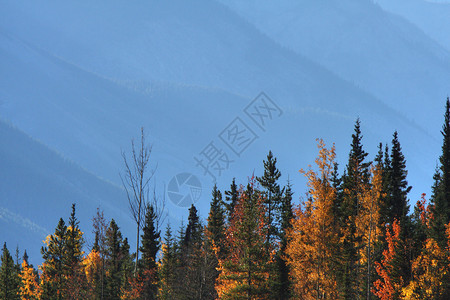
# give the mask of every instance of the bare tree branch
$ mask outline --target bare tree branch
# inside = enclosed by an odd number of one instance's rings
[[[156,169],[150,169],[149,163],[152,147],[147,145],[145,142],[144,128],[142,126],[141,131],[141,139],[137,150],[133,138],[131,142],[131,158],[127,159],[126,153],[122,151],[122,155],[125,167],[124,174],[120,174],[121,181],[126,192],[127,197],[131,214],[136,224],[137,229],[136,258],[134,271],[134,275],[136,275],[137,267],[139,256],[139,248],[140,230],[142,229],[145,219],[145,209],[148,202],[149,204],[149,183],[155,173]],[[158,201],[154,200],[155,205],[159,206]],[[159,212],[156,209],[155,212]]]

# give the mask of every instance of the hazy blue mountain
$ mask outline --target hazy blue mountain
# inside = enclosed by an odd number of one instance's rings
[[[389,106],[401,111],[420,126],[437,136],[441,125],[440,120],[435,118],[436,113],[442,111],[442,104],[446,97],[450,88],[450,59],[449,52],[412,23],[403,18],[385,11],[371,0],[345,0],[318,1],[314,0],[296,1],[284,0],[274,2],[269,0],[252,0],[248,1],[228,0],[222,2],[228,5],[270,37],[286,47],[320,64],[375,96]],[[446,22],[442,29],[435,28],[428,31],[443,32],[450,22]],[[390,1],[398,4],[399,10],[403,10],[403,6],[398,2],[418,2],[414,1],[395,1]],[[440,15],[447,15],[443,11]]]
[[[139,136],[140,127],[145,126],[148,141],[153,145],[151,165],[156,171],[153,183],[157,188],[157,195],[164,198],[165,188],[173,176],[182,172],[191,172],[201,180],[203,191],[197,203],[201,216],[207,217],[212,181],[193,160],[210,142],[214,142],[232,161],[217,180],[220,189],[228,188],[233,176],[241,183],[245,183],[249,175],[262,173],[262,162],[270,148],[278,158],[283,183],[289,176],[294,185],[297,200],[305,191],[304,178],[297,172],[313,162],[317,152],[315,138],[324,138],[328,145],[336,142],[339,162],[344,167],[356,117],[361,117],[365,148],[374,157],[378,142],[390,142],[393,131],[397,129],[406,156],[410,183],[415,186],[410,198],[413,202],[429,189],[440,143],[438,136],[444,100],[439,99],[433,119],[425,125],[413,115],[397,111],[379,99],[307,57],[280,45],[230,9],[212,0],[180,1],[111,1],[106,3],[87,1],[5,1],[0,2],[0,118],[15,127],[3,124],[5,135],[0,150],[8,154],[0,159],[0,167],[7,181],[0,181],[0,188],[7,197],[1,203],[1,220],[29,220],[39,228],[34,239],[28,239],[39,251],[42,231],[52,232],[58,218],[68,216],[71,202],[78,201],[82,230],[90,231],[90,219],[99,205],[110,209],[107,218],[115,217],[132,244],[134,236],[119,175],[123,167],[121,151],[130,152],[130,139]],[[237,116],[258,136],[241,155],[234,154],[219,137]],[[264,130],[256,125],[243,110],[262,90],[283,110],[265,124]],[[166,195],[168,218],[175,229],[181,218],[186,219],[187,209],[174,205]],[[16,225],[5,237],[9,245],[17,242],[23,226]],[[427,132],[428,123],[439,124],[432,136]],[[27,180],[21,192],[16,194],[17,186],[24,176]],[[39,208],[22,209],[29,203],[40,203]],[[53,219],[47,218],[43,210],[52,212]],[[41,184],[31,184],[45,179],[45,190]]]
[[[0,120],[0,138],[2,142],[0,148],[0,239],[7,242],[9,250],[13,251],[18,245],[22,255],[25,248],[33,262],[40,261],[40,247],[46,236],[54,231],[60,217],[67,221],[70,214],[70,209],[72,202],[77,204],[78,217],[86,234],[86,240],[92,244],[91,221],[96,212],[97,207],[103,209],[107,218],[114,217],[121,226],[127,231],[133,228],[126,204],[123,200],[125,196],[122,190],[116,186],[97,177],[56,153],[41,143],[8,124]]]
[[[450,50],[450,24],[449,20],[450,12],[450,1],[444,0],[376,0],[377,3],[386,10],[393,13],[398,14],[417,26],[427,34],[449,50]]]

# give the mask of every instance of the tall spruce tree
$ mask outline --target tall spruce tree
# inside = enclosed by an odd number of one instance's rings
[[[79,266],[82,260],[83,253],[82,249],[84,241],[83,240],[82,233],[79,227],[79,222],[76,216],[76,205],[72,203],[72,209],[70,217],[68,222],[66,244],[67,250],[66,263],[70,268],[73,273]]]
[[[235,206],[237,201],[238,195],[238,190],[237,186],[235,182],[235,178],[234,177],[230,186],[230,190],[229,191],[225,191],[225,200],[226,200],[225,204],[227,211],[228,219],[230,219],[234,211]]]
[[[129,250],[129,245],[124,243],[119,227],[113,218],[112,219],[106,233],[106,273],[104,297],[111,300],[120,299],[121,294],[121,290],[124,286],[126,277],[125,270],[125,262],[128,253],[125,252]]]
[[[46,246],[42,247],[41,251],[44,261],[42,268],[42,298],[47,299],[62,299],[62,296],[65,292],[67,281],[68,267],[66,263],[67,239],[67,227],[63,219],[61,217],[53,235],[48,236],[45,242]]]
[[[214,279],[214,274],[210,274],[211,267],[214,262],[212,259],[213,257],[206,255],[203,230],[197,210],[195,206],[191,205],[189,212],[188,222],[184,238],[184,243],[182,259],[184,265],[183,272],[184,277],[182,277],[183,283],[182,293],[181,296],[186,299],[208,299],[211,292],[214,292],[214,285],[210,283]]]
[[[357,233],[355,220],[358,215],[361,208],[362,202],[361,196],[363,192],[363,186],[369,183],[369,170],[370,162],[366,162],[367,153],[363,150],[361,129],[360,128],[360,121],[358,118],[355,123],[348,163],[343,179],[342,211],[340,223],[342,224],[341,231],[341,254],[342,268],[338,277],[341,296],[346,299],[356,299],[360,296],[358,287],[362,285],[361,280],[358,252],[361,244],[361,238]]]
[[[162,247],[162,256],[159,275],[160,283],[160,290],[159,295],[160,299],[170,300],[175,298],[174,292],[175,288],[176,276],[177,261],[176,252],[176,247],[172,233],[171,229],[170,224],[167,224],[164,240]]]
[[[217,247],[220,252],[224,251],[222,243],[224,239],[225,213],[222,198],[222,194],[215,184],[212,193],[212,200],[210,206],[210,210],[209,215],[207,221],[207,237],[211,244],[211,246]]]
[[[66,250],[63,262],[67,269],[67,283],[65,292],[68,297],[75,298],[81,298],[85,296],[86,287],[86,280],[84,271],[81,265],[84,253],[82,249],[84,241],[83,238],[83,234],[79,227],[79,222],[76,216],[76,205],[72,203],[72,209],[66,233]]]
[[[223,258],[226,254],[224,242],[225,238],[225,211],[220,190],[219,190],[215,184],[212,191],[212,200],[210,206],[210,210],[207,222],[205,233],[204,251],[203,255],[205,255],[205,261],[209,262],[205,271],[205,278],[207,281],[204,286],[210,290],[206,293],[212,298],[217,298],[217,294],[215,290],[215,282],[219,275],[218,266],[218,259]]]
[[[292,220],[294,217],[292,201],[293,197],[293,192],[291,183],[288,178],[288,181],[282,197],[281,214],[280,248],[280,249],[276,256],[277,274],[278,276],[276,285],[274,291],[277,299],[289,299],[291,296],[291,281],[289,277],[290,269],[286,261],[287,256],[286,249],[288,240],[287,237],[288,232],[292,227]]]
[[[264,167],[264,172],[263,176],[257,178],[257,180],[261,185],[264,189],[265,197],[264,205],[265,204],[267,211],[267,221],[266,246],[267,247],[276,240],[279,235],[279,228],[281,204],[281,200],[282,192],[279,185],[277,181],[281,177],[281,173],[276,166],[277,160],[273,155],[273,154],[270,150],[267,156],[267,160],[263,161]]]
[[[408,185],[407,178],[406,161],[402,151],[400,143],[398,139],[398,134],[396,130],[393,135],[393,136],[390,160],[391,162],[390,174],[388,188],[389,196],[391,204],[391,222],[395,219],[399,220],[401,229],[401,236],[408,238],[411,233],[411,221],[408,215],[409,211],[409,206],[407,196],[412,187]]]
[[[197,208],[192,204],[189,210],[188,223],[186,229],[186,231],[184,237],[184,243],[185,247],[192,247],[192,245],[194,245],[198,244],[201,240],[202,227],[200,221],[198,214]]]
[[[146,210],[142,239],[141,254],[142,252],[141,268],[140,272],[144,287],[141,297],[144,299],[156,299],[157,295],[157,281],[158,283],[157,273],[156,256],[160,248],[160,232],[156,229],[155,224],[157,216],[152,205],[148,204]]]
[[[15,267],[14,261],[7,247],[5,242],[2,249],[0,272],[0,299],[5,300],[10,300],[19,299],[19,294],[18,296],[19,288],[19,275]]]
[[[160,231],[158,231],[155,225],[156,220],[157,216],[152,205],[148,204],[146,211],[145,220],[145,224],[143,229],[141,250],[142,256],[142,266],[144,269],[153,270],[156,268],[156,256],[160,248]]]
[[[440,165],[439,174],[435,174],[435,186],[433,186],[433,194],[431,198],[431,210],[433,214],[433,218],[431,222],[431,236],[438,242],[439,246],[446,247],[445,226],[450,222],[450,101],[447,97],[444,118],[444,123],[441,132],[443,136],[442,154],[439,159]]]

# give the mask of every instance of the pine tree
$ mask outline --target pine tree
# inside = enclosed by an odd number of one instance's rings
[[[342,209],[341,220],[342,228],[341,236],[342,249],[340,257],[343,263],[339,278],[342,297],[346,299],[358,298],[361,284],[360,267],[359,263],[360,259],[358,253],[361,247],[361,236],[358,236],[355,220],[360,212],[362,201],[361,197],[363,188],[369,181],[369,170],[370,162],[365,161],[368,154],[363,150],[362,142],[362,138],[359,119],[357,119],[352,137],[351,149],[347,166],[346,171],[343,177]]]
[[[160,284],[159,295],[161,299],[169,300],[174,298],[174,289],[176,278],[176,269],[177,265],[176,258],[176,246],[172,234],[170,224],[167,224],[164,240],[162,247],[162,258],[160,264],[159,271],[160,277]]]
[[[210,206],[210,210],[205,231],[204,251],[205,261],[209,262],[207,271],[205,269],[205,286],[209,291],[204,294],[212,296],[209,298],[217,298],[217,294],[215,290],[215,282],[218,277],[219,273],[217,270],[218,264],[218,258],[222,258],[226,256],[224,244],[225,236],[225,211],[223,205],[222,194],[215,184],[212,193],[212,200]]]
[[[431,210],[433,213],[433,217],[431,227],[431,235],[438,243],[442,247],[446,247],[446,238],[444,234],[445,230],[445,226],[450,220],[450,99],[447,97],[444,119],[444,124],[441,131],[443,138],[442,153],[439,160],[440,164],[439,173],[435,175],[435,186],[433,186],[433,194],[431,198]]]
[[[408,237],[410,233],[410,220],[408,216],[409,208],[407,196],[411,188],[406,180],[407,174],[405,157],[402,153],[397,131],[395,131],[393,135],[391,155],[391,165],[389,185],[389,191],[392,208],[391,218],[399,220],[402,227],[402,234]]]
[[[265,190],[265,203],[267,214],[267,221],[266,248],[271,244],[273,244],[279,234],[279,228],[278,224],[280,220],[281,198],[282,192],[278,183],[277,182],[281,175],[281,173],[276,166],[277,160],[273,155],[270,150],[266,161],[263,161],[264,165],[264,173],[262,177],[257,177],[257,180]]]
[[[381,175],[382,185],[382,192],[379,199],[380,207],[380,220],[381,224],[392,224],[393,220],[391,210],[391,204],[387,196],[388,194],[388,187],[390,175],[391,165],[388,146],[386,145],[383,153],[383,145],[381,142],[378,147],[378,152],[374,160],[375,168],[379,171]]]
[[[280,247],[281,248],[277,254],[276,259],[277,266],[278,280],[277,284],[275,288],[275,293],[278,299],[289,299],[291,296],[291,281],[289,277],[290,269],[288,265],[286,260],[287,256],[286,250],[288,242],[287,236],[289,231],[292,227],[292,221],[294,217],[293,209],[292,200],[293,195],[292,186],[289,180],[288,181],[282,198],[281,215]]]
[[[225,205],[227,210],[227,215],[229,221],[234,211],[235,206],[237,201],[238,195],[238,190],[237,186],[235,182],[235,178],[234,177],[230,186],[230,190],[225,192],[226,198],[225,196],[226,201]]]
[[[141,252],[142,256],[140,275],[143,280],[143,292],[141,296],[144,299],[156,299],[157,293],[157,281],[158,283],[157,273],[156,256],[160,248],[160,232],[155,228],[156,214],[152,205],[148,205],[147,207],[145,219],[145,225],[143,229]]]
[[[70,216],[66,233],[66,246],[65,244],[66,251],[63,259],[63,263],[66,267],[67,271],[67,283],[65,291],[65,297],[72,298],[80,298],[84,297],[87,288],[85,275],[81,265],[84,253],[82,249],[84,243],[83,234],[78,226],[79,222],[76,216],[76,208],[75,204],[72,204],[72,211]]]
[[[213,268],[215,260],[215,257],[208,253],[204,237],[204,233],[198,214],[196,207],[192,205],[189,212],[188,222],[184,236],[183,251],[181,256],[181,260],[183,267],[181,268],[183,277],[180,278],[183,282],[181,290],[181,297],[187,299],[210,299],[214,290],[214,280],[215,272],[210,272]]]
[[[112,219],[106,233],[106,258],[107,256],[106,265],[106,281],[104,294],[106,299],[120,299],[122,289],[126,282],[126,278],[124,262],[128,253],[124,253],[124,248],[125,244],[119,228],[114,219]],[[129,249],[129,245],[127,250]]]
[[[68,267],[66,263],[67,239],[67,227],[63,219],[60,218],[54,234],[48,236],[44,242],[47,246],[42,247],[41,251],[44,261],[41,267],[42,273],[42,298],[47,299],[62,299],[66,289],[67,281]]]
[[[212,198],[209,215],[207,221],[207,228],[206,226],[207,237],[209,240],[212,247],[218,248],[220,254],[223,250],[222,244],[224,239],[225,213],[222,198],[222,194],[215,184],[212,193]]]
[[[8,300],[19,299],[18,295],[19,289],[19,277],[16,269],[14,263],[14,261],[7,247],[5,242],[2,251],[1,259],[0,274],[0,299],[4,300]]]
[[[187,223],[186,231],[184,237],[184,246],[188,248],[192,247],[192,245],[199,243],[201,239],[202,227],[199,219],[198,212],[195,206],[192,204],[189,210],[188,225]]]

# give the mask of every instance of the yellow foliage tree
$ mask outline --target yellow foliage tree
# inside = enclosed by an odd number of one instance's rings
[[[334,168],[335,148],[327,149],[323,141],[318,139],[319,154],[315,162],[319,171],[308,170],[307,172],[300,170],[308,179],[308,190],[307,201],[296,209],[292,228],[288,233],[288,242],[286,252],[286,258],[291,270],[290,274],[293,281],[293,291],[297,299],[334,299],[338,298],[333,262],[334,249],[338,243],[339,239],[333,213],[333,205],[336,198],[336,190],[332,184],[332,173]]]
[[[425,242],[422,252],[414,261],[412,265],[412,269],[413,277],[409,284],[402,290],[402,299],[450,299],[450,222],[446,227],[446,234],[448,242],[448,246],[444,249],[442,249],[434,238],[428,238]],[[424,222],[429,226],[430,223],[425,218],[432,218],[431,214],[425,215],[424,213]]]
[[[40,299],[40,289],[38,281],[37,275],[32,267],[28,264],[26,260],[23,260],[22,266],[22,270],[19,275],[21,282],[19,293],[22,300],[35,300]]]
[[[370,181],[366,183],[362,182],[360,207],[358,213],[355,217],[356,232],[359,242],[356,248],[358,249],[359,265],[360,271],[362,272],[361,277],[365,279],[362,283],[365,287],[366,292],[368,297],[370,297],[373,274],[375,270],[373,260],[373,255],[375,247],[379,240],[382,233],[382,227],[380,223],[380,205],[379,200],[381,199],[382,191],[382,171],[372,166],[370,170]]]
[[[90,253],[85,256],[82,261],[82,265],[85,275],[87,285],[89,288],[88,294],[93,298],[100,293],[97,291],[99,288],[101,289],[100,283],[102,274],[102,260],[99,251],[93,249]],[[100,294],[101,296],[101,290]]]

